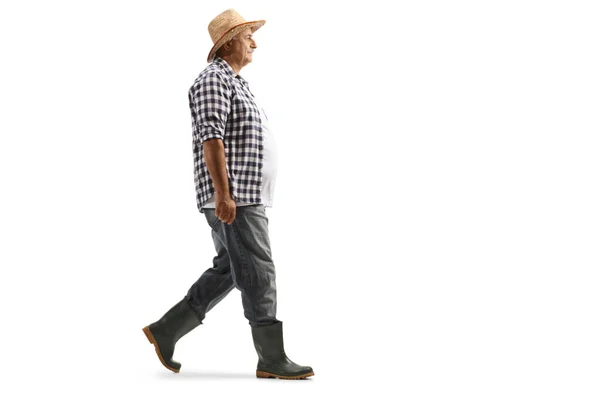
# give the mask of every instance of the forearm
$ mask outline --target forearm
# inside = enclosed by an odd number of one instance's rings
[[[204,142],[203,145],[204,158],[211,178],[216,191],[217,196],[225,198],[225,199],[230,198],[230,190],[226,167],[225,158],[224,145],[222,139],[209,139]]]

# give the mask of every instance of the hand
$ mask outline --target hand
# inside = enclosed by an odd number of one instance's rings
[[[234,200],[229,196],[224,196],[216,195],[216,206],[215,213],[218,218],[223,222],[231,225],[235,219],[236,213],[236,204]]]

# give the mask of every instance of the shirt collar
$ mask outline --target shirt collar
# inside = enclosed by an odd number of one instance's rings
[[[242,82],[247,83],[241,76],[236,73],[233,69],[225,60],[220,57],[215,57],[213,62],[216,64],[223,70],[232,78],[236,78]]]

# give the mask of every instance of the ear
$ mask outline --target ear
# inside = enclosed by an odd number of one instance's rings
[[[233,46],[233,39],[230,39],[229,41],[225,43],[222,47],[226,49],[226,50],[230,50]]]

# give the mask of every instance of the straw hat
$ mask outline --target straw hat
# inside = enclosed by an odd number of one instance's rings
[[[228,9],[220,14],[211,21],[208,27],[208,30],[214,45],[210,51],[207,60],[209,63],[213,61],[215,54],[219,48],[243,30],[249,28],[254,32],[264,25],[266,21],[264,20],[260,20],[247,22],[242,16],[232,9]]]

